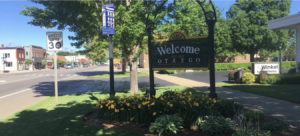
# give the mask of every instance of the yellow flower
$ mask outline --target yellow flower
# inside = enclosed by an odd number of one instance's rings
[[[119,109],[122,110],[124,110],[124,108]]]
[[[155,103],[153,101],[151,105],[155,105]]]
[[[164,100],[162,96],[160,99],[163,100]]]
[[[138,105],[138,108],[141,108],[141,105]]]
[[[129,107],[128,110],[130,110]]]
[[[162,113],[162,111],[159,112]]]
[[[130,103],[126,103],[127,106],[130,106]]]
[[[103,105],[101,105],[100,108],[103,108]]]
[[[97,103],[96,106],[99,106],[101,104]]]
[[[170,104],[170,107],[173,107],[173,104]]]
[[[156,114],[156,112],[153,112],[153,116],[157,115]]]
[[[189,92],[190,95],[193,93]]]
[[[159,97],[157,96],[159,95],[155,94],[155,98]]]
[[[119,112],[119,109],[115,109],[115,112]]]
[[[216,103],[216,100],[214,98],[213,102]]]
[[[111,108],[112,109],[114,109],[114,105],[112,103]]]

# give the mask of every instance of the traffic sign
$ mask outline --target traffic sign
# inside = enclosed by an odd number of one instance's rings
[[[115,34],[114,16],[114,4],[106,4],[102,5],[102,34],[105,35],[111,34]]]
[[[6,60],[6,57],[1,57],[1,61],[2,59],[3,61]]]
[[[46,32],[47,51],[63,51],[63,39],[62,35],[63,36],[62,32]]]

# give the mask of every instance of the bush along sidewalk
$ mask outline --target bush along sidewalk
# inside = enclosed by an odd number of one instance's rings
[[[215,69],[216,71],[225,70],[235,70],[242,67],[245,69],[243,70],[250,70],[252,66],[252,63],[254,62],[249,62],[247,63],[215,63]],[[296,68],[296,61],[285,61],[281,62],[281,69],[285,69]],[[300,69],[300,65],[299,63],[299,67]],[[266,63],[268,63],[267,61]]]

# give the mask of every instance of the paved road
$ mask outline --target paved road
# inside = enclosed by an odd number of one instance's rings
[[[5,73],[0,74],[0,119],[27,106],[34,103],[39,100],[46,96],[52,95],[53,97],[54,91],[54,70],[43,70],[39,71],[36,71],[20,73]],[[88,68],[81,68],[83,67],[72,69],[58,69],[58,89],[59,91],[64,89],[79,82],[83,79],[87,78],[87,76],[99,73],[108,73],[108,67],[97,66],[93,66]],[[42,86],[46,86],[51,85],[46,88]]]

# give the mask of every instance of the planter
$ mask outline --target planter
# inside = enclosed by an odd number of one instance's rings
[[[4,70],[3,73],[9,73],[9,70]]]

